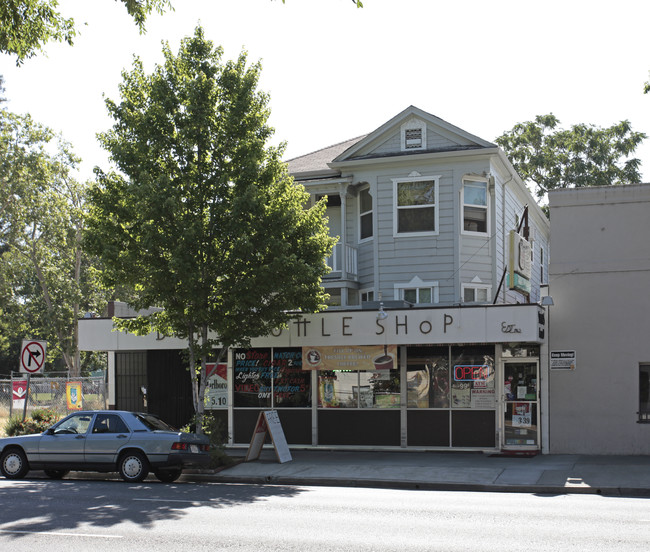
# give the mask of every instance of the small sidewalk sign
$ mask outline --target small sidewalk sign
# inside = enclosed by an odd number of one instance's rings
[[[293,460],[278,416],[277,411],[264,411],[259,414],[255,428],[247,454],[244,461],[255,460],[259,458],[267,433],[270,434],[279,463],[283,463]]]

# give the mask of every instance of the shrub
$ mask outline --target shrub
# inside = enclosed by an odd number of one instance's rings
[[[31,417],[27,417],[24,421],[19,417],[11,417],[4,426],[5,433],[8,437],[41,433],[55,423],[59,418],[55,412],[49,409],[38,409],[31,412]]]
[[[214,417],[210,412],[205,412],[203,423],[203,433],[209,438],[210,444],[210,468],[215,468],[221,466],[227,466],[232,464],[236,461],[225,452],[225,443],[227,440],[227,427],[221,419]],[[195,431],[196,424],[194,418],[188,425],[180,429],[185,432],[191,432]]]

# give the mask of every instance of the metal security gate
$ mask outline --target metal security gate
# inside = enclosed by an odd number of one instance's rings
[[[115,371],[116,409],[121,410],[141,411],[146,411],[145,396],[147,384],[147,356],[146,352],[115,352]]]

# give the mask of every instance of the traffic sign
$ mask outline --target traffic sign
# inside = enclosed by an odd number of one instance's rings
[[[44,366],[46,354],[46,341],[41,341],[23,340],[22,344],[20,362],[20,371],[32,374],[41,372]]]

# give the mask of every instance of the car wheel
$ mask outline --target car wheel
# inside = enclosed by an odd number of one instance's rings
[[[29,467],[25,453],[21,449],[13,448],[3,452],[0,458],[0,472],[8,479],[21,479],[28,473]]]
[[[69,472],[69,470],[55,469],[46,469],[44,471],[47,476],[52,479],[61,479],[66,476]]]
[[[181,476],[182,470],[180,469],[174,469],[170,470],[154,470],[155,475],[161,482],[166,483],[171,483],[175,481]]]
[[[118,465],[118,471],[123,479],[128,482],[139,482],[145,479],[149,472],[148,462],[144,454],[138,451],[132,451],[124,454],[120,459]]]

